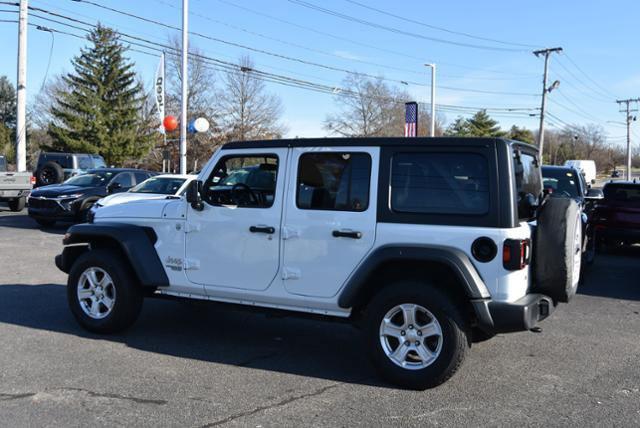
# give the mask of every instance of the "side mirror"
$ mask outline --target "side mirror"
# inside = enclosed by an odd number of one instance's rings
[[[201,197],[201,193],[203,185],[202,181],[198,180],[194,180],[190,182],[190,183],[188,188],[186,192],[186,199],[188,203],[190,203],[193,209],[198,211],[202,211],[204,207]]]
[[[107,187],[107,192],[109,193],[113,193],[122,188],[121,184],[116,182],[112,182],[114,183],[110,183]]]
[[[596,182],[595,178],[594,180],[593,178],[591,181],[591,184],[595,184]]]
[[[602,190],[594,188],[590,188],[587,192],[585,199],[592,200],[592,201],[605,199],[604,198],[604,194]]]

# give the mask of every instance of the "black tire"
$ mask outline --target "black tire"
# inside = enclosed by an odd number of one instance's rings
[[[57,163],[53,161],[47,161],[35,174],[37,182],[37,186],[42,186],[61,183],[64,181],[64,172],[61,166]]]
[[[385,380],[405,388],[420,390],[437,386],[449,379],[461,365],[471,342],[467,324],[452,299],[432,285],[421,282],[407,280],[390,284],[373,297],[365,311],[364,328],[365,338],[374,366]],[[403,304],[418,305],[428,310],[438,322],[442,332],[440,352],[430,364],[423,368],[412,369],[404,368],[392,361],[383,348],[380,327],[386,315],[397,306]],[[427,343],[426,338],[422,346],[429,346],[433,352],[436,342]],[[395,350],[404,345],[400,342]],[[405,361],[413,356],[408,354]]]
[[[568,302],[576,293],[579,281],[582,253],[582,228],[580,208],[576,202],[569,198],[549,198],[541,208],[538,214],[536,234],[533,251],[533,262],[535,277],[534,291],[547,295],[557,302]],[[574,275],[576,268],[576,263],[579,263],[578,272]]]
[[[16,199],[15,199],[8,202],[9,209],[13,212],[18,212],[23,210],[25,206],[26,201],[24,197]]]
[[[143,297],[142,290],[126,261],[118,254],[112,250],[102,249],[96,249],[83,253],[72,266],[68,279],[67,290],[68,303],[73,314],[80,325],[87,330],[95,333],[108,334],[119,332],[131,326],[139,316],[142,307]],[[111,294],[114,298],[111,311],[107,313],[105,305],[102,309],[107,315],[100,319],[91,316],[83,311],[83,304],[78,296],[78,287],[80,286],[82,273],[91,268],[97,268],[105,272],[110,276],[115,292]]]
[[[40,226],[47,227],[52,227],[57,222],[54,220],[52,220],[40,218],[35,218],[35,220]]]

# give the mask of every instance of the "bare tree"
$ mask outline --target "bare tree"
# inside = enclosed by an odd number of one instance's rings
[[[267,92],[265,83],[254,75],[254,64],[250,57],[244,57],[240,58],[240,70],[227,73],[223,79],[222,91],[219,97],[223,131],[228,139],[243,141],[268,138],[280,138],[285,132],[285,128],[280,122],[283,109],[280,98],[274,94]]]
[[[374,79],[358,74],[352,74],[343,79],[342,90],[336,93],[335,101],[339,108],[338,112],[327,116],[324,122],[324,128],[332,134],[347,137],[387,136],[400,136],[404,135],[405,113],[404,103],[412,99],[407,92],[388,85],[380,78]],[[429,134],[430,114],[419,111],[418,136],[425,136]],[[443,131],[442,118],[436,117],[436,135],[442,135]]]
[[[347,137],[390,136],[398,134],[398,128],[403,129],[404,117],[404,102],[409,99],[409,95],[404,91],[400,91],[387,85],[382,79],[371,79],[361,75],[352,74],[346,77],[343,82],[344,92],[336,92],[335,101],[339,108],[338,113],[328,115],[324,123],[324,128],[331,133]]]

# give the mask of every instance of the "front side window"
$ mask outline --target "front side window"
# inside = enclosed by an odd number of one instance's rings
[[[133,186],[133,182],[131,173],[126,172],[118,174],[113,180],[112,183],[116,183],[121,185],[120,186],[123,188],[129,188]]]
[[[307,153],[300,155],[297,180],[297,205],[299,209],[348,211],[365,211],[369,204],[369,187],[371,171],[371,156],[366,153]]]
[[[213,172],[204,185],[203,200],[211,205],[227,205],[251,208],[268,208],[273,205],[275,197],[278,163],[278,158],[274,155],[254,155],[250,156],[229,156],[222,158],[214,168]]]
[[[490,199],[489,194],[489,179],[487,158],[477,153],[422,153],[399,153],[393,156],[391,171],[391,209],[396,212],[432,214],[455,214],[478,215],[486,214],[489,210]]]

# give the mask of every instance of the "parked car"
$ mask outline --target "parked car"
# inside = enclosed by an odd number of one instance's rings
[[[74,222],[85,221],[91,207],[98,200],[110,194],[125,192],[137,184],[156,174],[153,172],[133,169],[115,168],[90,169],[86,174],[73,176],[63,183],[45,186],[33,190],[28,200],[29,208],[29,215],[41,225],[46,226],[51,226],[57,221],[70,221]]]
[[[47,152],[43,152],[39,155],[36,169],[34,175],[36,178],[36,187],[61,183],[67,179],[76,175],[82,174],[92,169],[102,168],[106,167],[105,161],[100,155],[92,154]]]
[[[604,199],[597,204],[593,216],[593,220],[597,243],[601,248],[616,247],[625,245],[640,244],[640,183],[617,181],[608,183],[603,187]]]
[[[621,175],[620,171],[616,169],[614,169],[611,173],[611,178],[619,178]]]
[[[596,184],[596,177],[597,173],[595,161],[591,160],[568,160],[565,162],[565,166],[574,168],[583,174],[584,174],[586,182],[590,184]]]
[[[28,172],[8,172],[6,158],[0,155],[0,202],[6,202],[10,210],[16,212],[21,211],[25,206],[26,198],[32,189],[34,180],[32,174]]]
[[[562,197],[571,198],[577,202],[582,212],[581,216],[583,231],[583,242],[582,249],[583,259],[588,265],[594,262],[596,252],[593,227],[591,220],[593,210],[595,202],[603,198],[602,191],[598,189],[592,189],[587,183],[583,174],[573,167],[544,165],[542,168],[543,182],[543,186],[547,194],[553,198]]]
[[[350,321],[362,328],[366,353],[384,378],[405,387],[423,389],[447,381],[460,367],[471,342],[503,332],[528,331],[550,315],[559,302],[569,302],[578,287],[581,258],[578,253],[582,242],[581,211],[571,198],[542,198],[542,180],[536,146],[496,138],[359,138],[279,140],[233,143],[223,146],[191,183],[184,198],[147,200],[97,209],[92,223],[72,226],[65,235],[63,252],[55,258],[57,267],[69,274],[67,292],[71,312],[83,328],[100,334],[124,330],[138,318],[144,296],[201,299],[244,305],[248,310],[260,307]],[[229,178],[250,167],[275,178],[254,189],[248,182],[229,183]]]
[[[151,177],[132,188],[126,192],[113,194],[99,200],[95,203],[91,209],[92,212],[102,207],[115,205],[138,200],[155,199],[164,199],[168,196],[180,197],[185,191],[189,183],[198,177],[195,175],[162,174]]]

